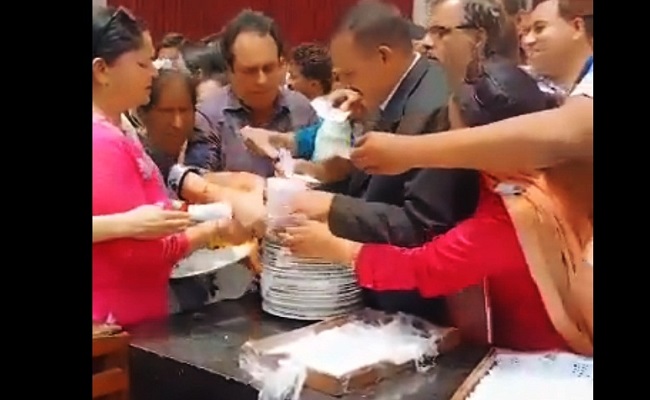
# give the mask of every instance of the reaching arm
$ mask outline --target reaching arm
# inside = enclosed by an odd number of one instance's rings
[[[93,216],[105,215],[125,212],[149,202],[143,186],[143,179],[137,163],[126,139],[116,135],[107,135],[93,138]],[[195,243],[190,243],[189,239],[197,241],[196,237],[183,234],[177,234],[158,239],[147,240],[125,239],[102,243],[106,246],[115,245],[124,241],[129,241],[129,251],[122,254],[123,262],[135,265],[154,265],[162,263],[174,263],[181,259]],[[159,259],[159,262],[147,262],[152,259]]]
[[[568,160],[593,158],[593,100],[585,96],[571,96],[564,105],[556,109],[520,116],[483,126],[427,135],[405,138],[401,152],[409,155],[415,167],[424,168],[467,168],[491,171],[514,171],[538,169],[555,165]]]
[[[452,294],[480,282],[485,278],[520,268],[525,269],[526,263],[515,232],[508,215],[502,204],[495,204],[498,209],[491,207],[490,211],[467,219],[451,230],[420,247],[408,249],[385,244],[341,243],[341,250],[346,253],[347,264],[354,265],[360,286],[378,291],[395,291],[418,290],[422,296],[426,298]]]
[[[353,169],[352,163],[348,160],[340,157],[334,157],[317,163],[304,160],[298,160],[296,163],[294,172],[311,176],[317,179],[323,184],[328,184],[343,181],[348,177]]]
[[[223,168],[221,157],[221,134],[217,130],[204,115],[203,113],[197,111],[196,115],[195,130],[194,135],[188,140],[184,158],[184,163],[187,165],[205,169],[211,171],[221,171]]]
[[[292,137],[294,145],[291,148],[293,154],[298,158],[306,160],[311,160],[314,152],[317,133],[323,122],[320,118],[317,123],[304,127],[297,131],[294,137]]]
[[[422,244],[431,237],[445,232],[470,215],[475,211],[478,197],[479,177],[477,172],[469,170],[427,169],[406,172],[410,176],[399,189],[405,192],[402,206],[367,201],[342,195],[335,195],[329,212],[328,223],[333,234],[337,236],[356,241],[368,243],[388,243],[401,246],[411,247]],[[379,190],[391,190],[384,187]]]
[[[94,243],[132,236],[134,232],[132,231],[131,227],[125,219],[125,213],[119,213],[117,214],[109,215],[93,216],[92,222],[93,226],[93,243]]]

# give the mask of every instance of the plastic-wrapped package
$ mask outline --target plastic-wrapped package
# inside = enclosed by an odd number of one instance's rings
[[[251,357],[240,357],[240,367],[246,371],[253,379],[259,390],[258,400],[299,400],[307,375],[307,369],[302,365],[293,361],[287,357],[279,356],[281,357],[269,357],[260,362],[255,358]]]
[[[578,400],[593,399],[593,359],[572,354],[556,352],[550,353],[523,353],[508,351],[496,351],[486,373],[473,388],[469,395],[463,398],[467,400],[490,400],[494,399],[507,400],[511,399],[546,400]]]
[[[352,127],[348,120],[340,122],[329,119],[325,119],[322,124],[317,133],[314,146],[314,150],[311,161],[318,162],[337,157],[349,159],[352,146]]]
[[[312,161],[319,162],[335,157],[349,158],[352,145],[352,127],[349,120],[349,112],[345,112],[333,107],[331,103],[325,98],[319,98],[312,101],[312,105],[323,122],[317,133],[312,157]]]
[[[401,314],[390,315],[370,310],[364,310],[351,316],[335,318],[309,327],[244,345],[240,360],[240,367],[251,375],[253,382],[260,391],[260,399],[271,400],[282,400],[295,397],[280,397],[288,395],[298,396],[303,383],[312,388],[333,395],[339,395],[359,389],[410,367],[419,371],[425,371],[434,366],[435,357],[453,341],[448,339],[452,330],[435,327],[417,318]]]
[[[278,149],[278,160],[277,165],[282,172],[285,178],[290,178],[293,176],[295,168],[296,160],[292,156],[288,149],[280,148],[282,149]]]
[[[315,371],[339,378],[362,368],[384,362],[388,362],[397,365],[418,359],[429,350],[430,344],[428,338],[419,335],[412,326],[405,324],[403,320],[397,319],[385,325],[373,325],[357,321],[332,329],[304,337],[292,343],[274,349],[268,354],[288,354],[291,359]],[[314,348],[330,349],[326,352],[315,352]]]

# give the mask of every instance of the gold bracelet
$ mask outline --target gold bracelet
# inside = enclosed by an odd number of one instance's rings
[[[208,248],[211,249],[216,249],[224,247],[228,245],[227,241],[221,233],[222,232],[218,232],[214,234],[213,234],[210,239],[208,244]]]

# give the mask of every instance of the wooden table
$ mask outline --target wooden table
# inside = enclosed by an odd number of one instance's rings
[[[129,396],[129,379],[128,356],[130,337],[127,333],[123,332],[116,333],[112,332],[99,332],[93,325],[92,353],[93,361],[93,378],[92,385],[93,399],[101,398],[115,400],[127,400]]]

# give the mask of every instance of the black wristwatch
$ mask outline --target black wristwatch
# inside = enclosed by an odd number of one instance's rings
[[[200,168],[178,164],[174,164],[171,168],[168,175],[167,184],[170,189],[175,193],[179,199],[184,200],[181,195],[181,190],[185,177],[190,173],[194,173],[201,176],[204,171]]]

